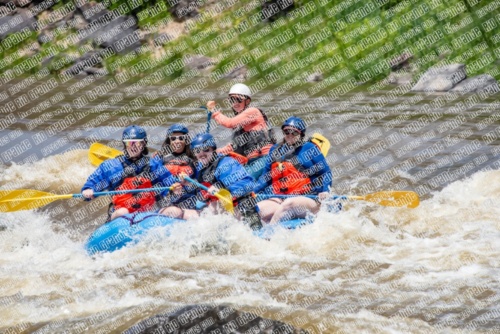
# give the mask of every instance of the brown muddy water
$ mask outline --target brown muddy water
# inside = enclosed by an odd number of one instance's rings
[[[314,223],[295,231],[279,230],[269,242],[254,236],[244,226],[228,216],[205,216],[172,229],[168,237],[158,233],[138,244],[114,252],[88,257],[82,244],[103,221],[108,200],[104,197],[88,203],[76,199],[59,201],[35,211],[22,211],[0,215],[0,333],[109,333],[123,331],[143,319],[166,310],[202,303],[224,304],[268,318],[282,321],[315,333],[500,333],[500,120],[499,95],[414,94],[401,87],[358,87],[336,98],[326,90],[310,98],[312,86],[305,86],[280,95],[278,90],[262,90],[255,95],[254,102],[266,111],[276,129],[290,114],[305,118],[308,124],[308,133],[320,132],[333,143],[328,158],[335,179],[331,194],[360,195],[383,190],[414,190],[422,197],[417,209],[383,207],[363,201],[349,201],[338,215],[321,210]],[[4,101],[0,126],[0,189],[34,189],[61,194],[77,193],[94,168],[88,161],[87,152],[93,141],[119,148],[122,128],[131,124],[142,124],[148,131],[151,147],[158,150],[171,123],[187,122],[192,133],[206,130],[206,114],[199,107],[215,96],[221,102],[227,87],[205,87],[200,91],[179,88],[168,90],[165,86],[143,87],[135,91],[119,87],[101,95],[94,88],[107,82],[104,78],[77,91],[71,82],[14,111],[9,111],[9,100]],[[211,131],[221,144],[229,141],[229,132],[211,123]]]

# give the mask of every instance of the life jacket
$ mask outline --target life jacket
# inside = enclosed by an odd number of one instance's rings
[[[171,153],[163,156],[163,163],[168,170],[169,170],[172,175],[177,176],[182,173],[189,175],[193,175],[195,169],[194,164],[191,158],[189,158],[186,154],[176,155]]]
[[[239,126],[234,130],[232,138],[233,148],[235,152],[241,155],[246,156],[255,151],[258,151],[258,155],[262,155],[262,148],[268,145],[272,144],[276,144],[277,140],[274,131],[268,121],[267,115],[259,108],[257,108],[262,115],[267,125],[268,129],[248,132],[244,130],[242,126]]]
[[[309,193],[311,191],[312,185],[311,181],[308,175],[306,174],[305,169],[300,163],[295,153],[300,146],[283,155],[275,158],[271,164],[271,175],[273,192],[276,194],[287,194],[300,195]],[[271,153],[279,153],[279,150],[284,146],[281,144]]]
[[[152,187],[152,174],[150,171],[150,158],[145,156],[139,160],[130,164],[125,161],[125,156],[119,156],[118,158],[123,168],[123,181],[115,190],[120,190],[143,189]],[[137,211],[146,211],[152,208],[156,200],[155,196],[153,192],[141,192],[143,193],[125,194],[121,194],[112,196],[112,202],[116,208],[127,208],[130,213]],[[145,165],[140,173],[136,173],[135,168],[131,165],[140,163]]]
[[[209,188],[213,185],[218,182],[215,177],[215,172],[220,162],[224,157],[224,156],[219,157],[213,162],[208,166],[200,170],[196,178],[198,182]],[[204,198],[214,202],[218,198],[209,194],[205,191],[201,189],[201,192]]]

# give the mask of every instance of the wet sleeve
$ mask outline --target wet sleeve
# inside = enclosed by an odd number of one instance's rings
[[[272,194],[272,187],[270,187],[272,183],[271,170],[271,154],[274,150],[274,146],[273,148],[271,148],[265,160],[265,165],[262,173],[258,180],[255,183],[254,191],[256,194],[262,192]]]
[[[248,173],[242,165],[232,158],[226,157],[217,168],[216,177],[220,183],[221,182],[226,189],[229,190],[232,196],[238,198],[243,196],[249,193],[253,190],[254,186],[254,180]]]
[[[326,159],[319,149],[316,145],[312,144],[313,148],[312,159],[313,166],[308,170],[312,171],[310,173],[311,180],[313,184],[313,190],[315,193],[328,192],[332,184],[332,173],[330,168]]]
[[[248,109],[233,117],[228,117],[224,115],[219,111],[212,114],[212,118],[219,124],[227,128],[235,128],[238,126],[242,126],[242,127],[254,122],[260,115],[260,111],[255,108],[248,108]]]
[[[110,188],[111,182],[110,174],[114,169],[112,165],[112,161],[105,161],[90,175],[85,183],[82,188],[81,191],[88,189],[93,189],[94,192],[99,192]]]

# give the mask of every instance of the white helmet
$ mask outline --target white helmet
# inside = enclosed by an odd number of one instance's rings
[[[244,95],[249,97],[250,99],[251,97],[251,93],[250,89],[247,85],[239,83],[237,83],[230,88],[229,95],[234,94]]]

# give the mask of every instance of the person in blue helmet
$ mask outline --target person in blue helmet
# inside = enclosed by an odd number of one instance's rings
[[[166,138],[160,150],[157,155],[162,160],[164,165],[173,175],[177,177],[183,173],[193,178],[196,168],[194,162],[195,157],[192,153],[189,145],[190,141],[189,134],[189,130],[183,124],[174,124],[168,128]],[[164,200],[165,208],[161,209],[159,213],[172,217],[183,219],[188,219],[197,215],[195,211],[185,211],[193,208],[192,199],[198,192],[197,187],[191,184],[187,184],[182,187],[181,193],[170,193]]]
[[[85,199],[89,200],[93,198],[94,192],[99,192],[105,190],[128,190],[145,188],[174,186],[176,192],[180,192],[181,186],[163,164],[161,159],[148,157],[147,138],[146,130],[139,126],[133,125],[128,127],[123,131],[122,140],[125,154],[118,157],[104,162],[91,174],[82,188],[82,194]],[[153,209],[157,200],[162,196],[166,195],[167,191],[164,191],[159,194],[152,192],[146,192],[134,194],[122,194],[113,196],[110,206],[108,220],[112,220],[118,217],[129,213],[138,212],[149,211]]]
[[[220,155],[216,152],[217,146],[213,136],[205,133],[206,134],[199,134],[192,139],[191,144],[191,148],[196,158],[196,169],[194,177],[198,182],[203,184],[209,188],[207,192],[200,190],[195,198],[193,198],[193,209],[187,214],[194,215],[193,211],[201,209],[209,202],[217,200],[212,195],[222,188],[227,189],[237,203],[236,208],[240,217],[253,229],[258,229],[262,227],[256,206],[256,202],[252,195],[252,190],[254,186],[254,180],[247,172],[241,164],[231,157]]]
[[[165,166],[174,176],[178,176],[180,173],[184,173],[190,176],[194,174],[195,167],[194,166],[194,160],[195,158],[190,149],[189,142],[190,144],[189,131],[183,124],[174,124],[168,128],[165,141],[157,155],[161,158]]]
[[[292,116],[286,120],[281,127],[284,137],[282,142],[274,145],[269,151],[263,173],[256,183],[255,193],[283,195],[297,195],[288,199],[272,198],[261,201],[257,204],[263,221],[271,223],[297,218],[304,218],[308,212],[317,213],[320,207],[320,202],[328,197],[330,187],[332,183],[332,173],[325,158],[318,147],[310,141],[305,140],[306,124],[301,118]],[[300,195],[318,195],[317,200]]]

